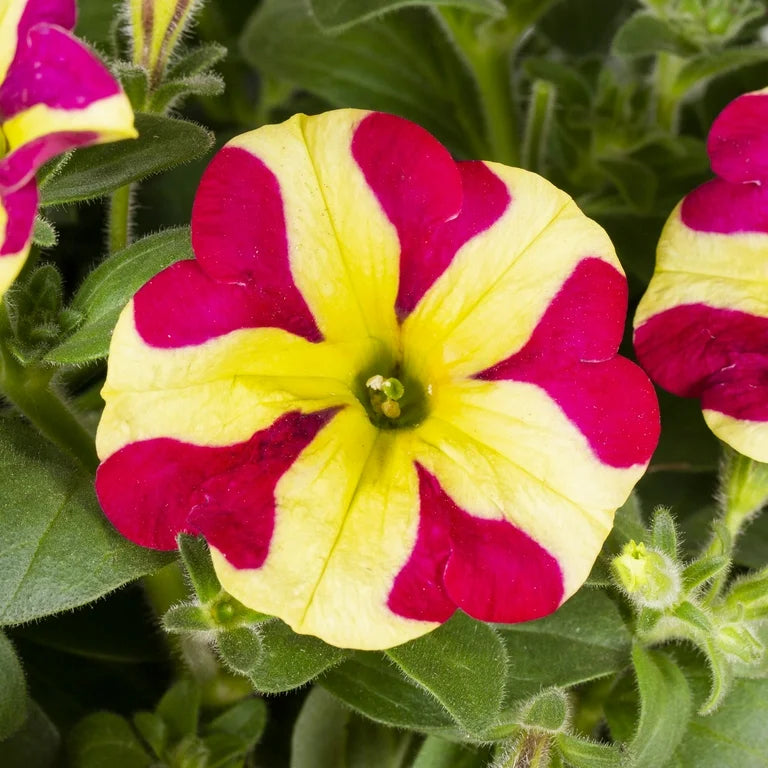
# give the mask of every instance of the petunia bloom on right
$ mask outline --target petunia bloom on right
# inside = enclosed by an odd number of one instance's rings
[[[658,385],[679,396],[700,398],[706,423],[719,438],[741,453],[761,462],[768,462],[768,184],[768,89],[740,96],[725,107],[713,124],[706,142],[712,168],[718,177],[691,191],[673,211],[659,240],[655,272],[635,316],[635,347],[638,359]]]

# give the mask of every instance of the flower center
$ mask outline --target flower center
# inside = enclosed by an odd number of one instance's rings
[[[425,419],[428,411],[427,402],[427,394],[421,383],[395,369],[395,375],[389,376],[376,372],[371,375],[367,372],[360,377],[358,388],[358,398],[365,408],[372,423],[381,429],[392,429],[414,427]]]

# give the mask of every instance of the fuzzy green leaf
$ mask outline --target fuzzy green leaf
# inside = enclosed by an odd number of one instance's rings
[[[768,680],[738,680],[725,701],[715,713],[707,716],[695,716],[691,722],[669,766],[676,768],[722,768],[733,766],[740,768],[764,768],[768,763],[768,727]]]
[[[306,683],[342,660],[346,654],[344,650],[331,646],[312,636],[295,634],[284,622],[275,619],[252,627],[246,626],[220,632],[218,639],[219,651],[225,663],[235,671],[248,676],[257,692],[274,693],[290,690]]]
[[[506,656],[504,646],[497,633],[488,625],[470,618],[465,613],[457,612],[450,620],[434,631],[420,638],[387,651],[387,655],[401,668],[406,675],[422,686],[436,698],[466,731],[479,736],[497,717],[501,708],[506,668]]]
[[[184,52],[175,59],[167,71],[167,79],[174,79],[188,77],[205,71],[221,61],[227,56],[227,48],[217,42],[209,42],[196,46]]]
[[[192,95],[207,97],[213,97],[223,94],[225,85],[223,80],[218,74],[206,72],[175,79],[168,79],[152,93],[149,100],[150,108],[153,112],[160,113],[179,105],[180,100]]]
[[[633,649],[632,654],[641,702],[638,728],[629,747],[633,760],[633,768],[657,768],[664,765],[677,748],[684,735],[692,713],[691,693],[685,677],[675,662],[663,652],[647,650],[637,645]]]
[[[488,756],[484,750],[477,748],[473,748],[435,736],[428,736],[422,745],[411,768],[485,768],[488,764]]]
[[[127,720],[120,716],[109,712],[100,712],[88,716],[79,722],[69,734],[68,747],[71,768],[103,768],[108,765],[112,768],[149,768],[156,763],[146,751],[138,737]]]
[[[242,755],[252,748],[261,738],[267,723],[267,706],[263,699],[250,698],[245,700],[238,702],[211,721],[203,730],[205,743],[214,754],[217,759],[217,765],[226,756],[222,754],[225,743],[221,741],[221,736],[228,736],[228,742],[231,753],[230,758]]]
[[[574,768],[623,768],[626,764],[621,749],[616,745],[597,743],[584,738],[564,733],[560,733],[556,738],[557,749],[568,764]]]
[[[311,10],[318,22],[327,30],[337,32],[359,23],[408,6],[450,6],[473,12],[499,17],[504,16],[506,11],[503,3],[499,0],[310,0]]]
[[[135,125],[140,134],[137,138],[76,150],[61,172],[49,177],[40,189],[41,205],[48,206],[102,197],[124,185],[164,171],[202,156],[213,146],[213,134],[192,122],[156,115],[136,114]]]
[[[107,357],[112,331],[123,308],[139,288],[158,272],[177,261],[193,257],[188,227],[169,230],[145,237],[110,257],[89,274],[74,297],[71,308],[83,315],[83,320],[73,334],[50,352],[46,358],[49,362],[61,364],[78,364]]]
[[[507,649],[508,667],[506,686],[506,700],[511,702],[526,698],[546,686],[568,686],[620,671],[629,663],[630,636],[615,605],[604,591],[591,588],[583,588],[552,615],[540,620],[511,625],[498,625],[499,631]]]
[[[620,55],[630,57],[652,55],[662,51],[666,51],[684,57],[696,52],[696,48],[684,38],[668,23],[652,13],[645,11],[639,11],[629,18],[619,29],[613,41],[613,51]]]
[[[171,741],[180,741],[183,737],[196,734],[201,700],[201,694],[199,686],[189,678],[177,682],[163,695],[156,709],[156,714],[160,716],[167,726],[169,735]]]
[[[518,722],[525,727],[552,732],[559,732],[567,728],[570,715],[570,703],[567,694],[560,688],[549,688],[537,694],[523,706],[519,716]]]
[[[678,553],[678,544],[676,526],[671,514],[667,508],[661,507],[655,511],[651,526],[651,546],[671,558],[676,558]]]
[[[35,218],[33,236],[33,243],[40,248],[45,249],[54,247],[58,241],[58,234],[52,223],[43,216],[39,215]]]
[[[93,490],[93,481],[21,420],[6,417],[0,420],[0,464],[3,468],[4,481],[0,487],[0,507],[3,511],[3,523],[0,532],[0,624],[14,624],[29,621],[87,603],[138,577],[156,570],[169,561],[170,555],[139,547],[120,536],[103,515]]]
[[[705,53],[688,61],[678,74],[674,82],[673,90],[681,99],[688,95],[691,90],[697,86],[702,87],[713,78],[744,67],[768,61],[768,46],[761,45],[752,48],[746,47],[729,48],[713,53]]]
[[[2,768],[52,768],[61,764],[57,759],[59,753],[60,741],[59,731],[35,701],[30,699],[27,703],[27,717],[20,729],[15,732],[11,737],[0,743],[0,755]]]
[[[366,22],[333,36],[323,32],[312,16],[304,0],[265,0],[251,17],[241,40],[245,58],[264,75],[289,82],[316,95],[337,106],[378,110],[398,114],[422,125],[462,156],[475,156],[482,151],[483,120],[474,79],[450,42],[435,15],[422,8],[411,8]]]
[[[2,683],[0,690],[0,741],[7,738],[21,727],[27,716],[27,695],[24,674],[19,660],[12,645],[4,633],[0,632],[0,679]]]
[[[352,707],[372,719],[384,724],[428,732],[454,732],[454,723],[449,714],[425,689],[406,679],[396,666],[384,654],[373,652],[357,652],[341,664],[331,669],[319,679],[319,684]]]

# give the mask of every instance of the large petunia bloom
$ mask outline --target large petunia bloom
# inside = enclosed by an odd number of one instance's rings
[[[608,237],[567,195],[533,173],[492,163],[454,162],[443,146],[421,128],[395,116],[346,109],[308,118],[304,115],[236,137],[216,156],[203,176],[191,216],[195,259],[170,266],[142,288],[124,311],[114,331],[97,445],[102,461],[96,489],[107,515],[125,536],[145,546],[171,549],[180,530],[205,535],[223,587],[243,603],[335,645],[367,649],[390,647],[428,632],[460,608],[476,618],[499,622],[521,622],[551,613],[583,583],[621,505],[642,473],[658,440],[658,412],[651,384],[639,367],[616,355],[626,313],[627,285]]]
[[[76,12],[74,0],[0,0],[0,297],[5,292],[20,270],[29,251],[38,201],[38,194],[34,174],[41,165],[56,155],[76,147],[136,136],[130,104],[118,84],[99,59],[67,31],[74,27]]]
[[[673,211],[659,240],[655,272],[635,317],[635,346],[640,362],[660,386],[679,396],[700,398],[706,423],[721,440],[753,459],[768,463],[768,89],[738,97],[718,115],[706,142],[713,170],[718,177],[691,191]]]

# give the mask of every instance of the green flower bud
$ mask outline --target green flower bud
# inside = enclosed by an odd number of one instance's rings
[[[624,547],[621,553],[612,561],[612,568],[617,582],[638,605],[650,608],[663,608],[672,606],[680,600],[682,588],[681,583],[680,568],[670,557],[655,550],[646,548],[645,544],[631,540]]]

